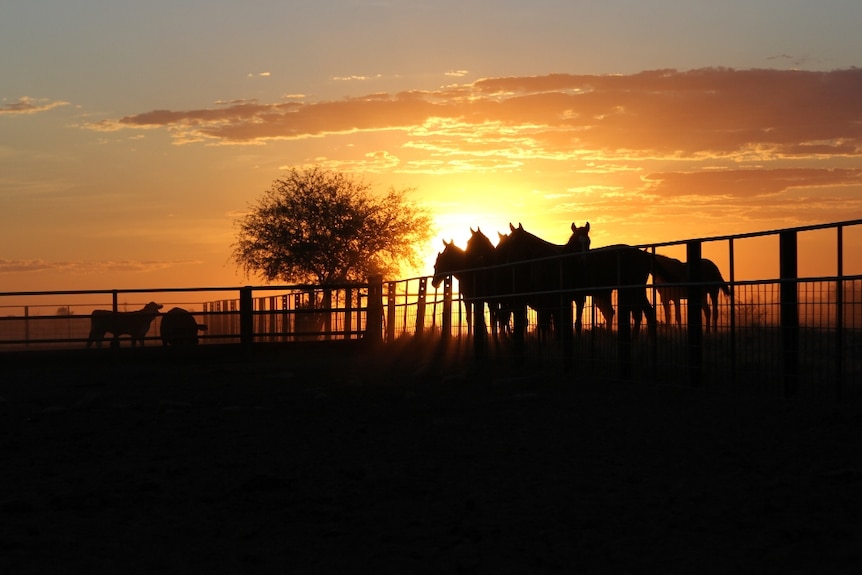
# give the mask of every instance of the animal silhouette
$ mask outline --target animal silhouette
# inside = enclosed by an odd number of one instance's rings
[[[190,312],[182,308],[174,307],[161,316],[160,331],[163,346],[182,346],[197,345],[199,341],[198,331],[203,331],[207,330],[207,326],[203,324],[199,324]]]
[[[483,301],[477,299],[477,295],[481,288],[479,284],[482,275],[474,268],[483,267],[483,263],[479,261],[473,261],[465,250],[459,247],[451,239],[448,243],[443,239],[444,247],[443,251],[438,253],[434,266],[434,274],[432,278],[432,285],[436,290],[446,276],[454,276],[457,280],[462,301],[465,307],[469,335],[473,333],[473,306],[483,306]],[[479,329],[484,329],[484,325],[475,327]]]
[[[642,316],[646,317],[651,334],[655,327],[655,312],[646,295],[646,284],[652,264],[652,256],[644,251],[626,244],[616,244],[596,249],[590,249],[591,243],[589,236],[590,226],[589,221],[583,227],[579,227],[573,222],[570,226],[572,233],[565,247],[566,253],[578,255],[573,258],[573,263],[569,268],[573,274],[570,283],[577,289],[575,293],[576,313],[576,331],[580,331],[581,317],[586,295],[590,295],[609,322],[614,314],[611,302],[612,286],[618,286],[618,304],[629,312],[634,321],[634,335],[639,332]]]
[[[536,310],[539,337],[543,338],[550,334],[553,325],[558,336],[562,336],[566,323],[571,330],[571,324],[568,320],[571,316],[569,295],[565,293],[560,267],[564,263],[559,259],[563,252],[563,246],[551,243],[525,230],[520,222],[517,228],[510,223],[510,234],[500,234],[495,253],[495,284],[497,292],[503,295],[514,317],[513,332],[521,338],[526,330],[526,306]],[[568,301],[569,309],[565,308]]]
[[[653,275],[654,283],[664,309],[666,323],[671,324],[671,307],[675,307],[675,318],[677,327],[681,325],[681,300],[688,300],[688,286],[675,284],[684,284],[689,281],[690,276],[688,263],[672,257],[656,254],[656,264]],[[706,331],[717,329],[719,306],[719,292],[723,292],[726,296],[730,296],[729,286],[724,280],[718,267],[714,262],[705,258],[701,258],[701,279],[703,283],[701,307],[705,317]]]
[[[487,304],[491,320],[492,332],[495,336],[501,331],[508,331],[508,317],[507,302],[502,298],[496,283],[496,270],[490,267],[496,264],[496,248],[489,238],[477,227],[476,231],[471,228],[471,236],[467,243],[465,252],[467,262],[475,269],[474,284],[476,291],[475,297]]]
[[[140,310],[129,312],[115,312],[108,310],[94,310],[91,315],[91,327],[86,346],[89,348],[94,342],[100,348],[106,333],[110,332],[115,336],[130,335],[133,348],[138,342],[143,346],[145,337],[154,318],[159,315],[159,311],[163,306],[154,302],[149,302]]]

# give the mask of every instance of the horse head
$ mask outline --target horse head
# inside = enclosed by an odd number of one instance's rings
[[[432,279],[432,286],[436,289],[445,277],[454,273],[464,268],[464,250],[455,245],[453,239],[448,242],[443,240],[444,246],[444,250],[438,253],[434,266],[434,275]]]
[[[568,251],[577,252],[585,252],[589,250],[591,241],[589,236],[590,224],[588,221],[583,227],[578,227],[574,221],[571,225],[572,234],[567,242],[566,247]]]

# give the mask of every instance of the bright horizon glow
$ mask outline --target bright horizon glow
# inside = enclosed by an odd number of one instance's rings
[[[230,286],[263,281],[242,276],[230,258],[236,220],[288,166],[318,165],[364,177],[382,194],[389,187],[416,189],[410,196],[435,214],[438,235],[425,247],[424,268],[405,272],[404,276],[428,274],[444,238],[463,246],[471,228],[480,227],[495,243],[511,222],[558,244],[567,241],[570,223],[591,221],[593,247],[616,243],[643,244],[862,218],[862,69],[857,68],[862,39],[855,29],[862,18],[862,4],[836,0],[786,5],[777,16],[773,2],[616,2],[601,4],[547,0],[498,3],[490,13],[482,3],[444,1],[432,4],[353,1],[295,2],[226,3],[217,9],[199,0],[123,6],[85,0],[68,5],[38,0],[6,6],[0,28],[3,80],[0,90],[0,291]]]

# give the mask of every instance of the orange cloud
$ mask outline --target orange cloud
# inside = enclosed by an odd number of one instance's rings
[[[797,169],[766,169],[705,171],[681,173],[655,173],[645,177],[648,184],[645,193],[665,197],[700,196],[745,198],[777,195],[794,189],[811,188],[834,188],[852,186],[862,187],[862,169],[828,169],[801,168]]]
[[[468,153],[494,154],[524,144],[540,156],[565,158],[575,151],[583,156],[591,152],[607,157],[723,157],[732,159],[797,157],[854,156],[862,155],[862,69],[816,72],[760,70],[703,69],[685,72],[666,70],[619,76],[557,74],[545,76],[482,79],[471,84],[445,87],[439,90],[367,95],[338,101],[261,103],[256,101],[233,102],[213,108],[194,110],[155,110],[121,118],[110,125],[129,127],[162,127],[170,129],[178,142],[203,141],[226,143],[247,143],[278,139],[296,139],[338,133],[400,129],[416,137],[434,122],[464,125],[469,132],[480,128],[485,132]],[[464,144],[459,135],[450,145]],[[446,148],[438,133],[434,137]]]
[[[52,101],[42,98],[21,97],[16,101],[0,105],[0,115],[13,115],[34,114],[50,110],[59,107],[69,105],[69,102],[61,101]]]

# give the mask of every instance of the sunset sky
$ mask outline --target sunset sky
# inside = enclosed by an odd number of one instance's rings
[[[553,242],[566,242],[571,222],[591,221],[593,245],[658,242],[862,218],[862,67],[862,4],[856,0],[641,1],[505,0],[201,1],[31,0],[4,4],[0,38],[0,291],[222,286],[262,282],[243,277],[229,257],[236,232],[234,222],[288,166],[318,165],[360,175],[382,193],[390,186],[416,188],[410,197],[435,213],[437,229],[423,273],[429,273],[442,237],[461,243],[477,225],[493,239],[513,221]]]

